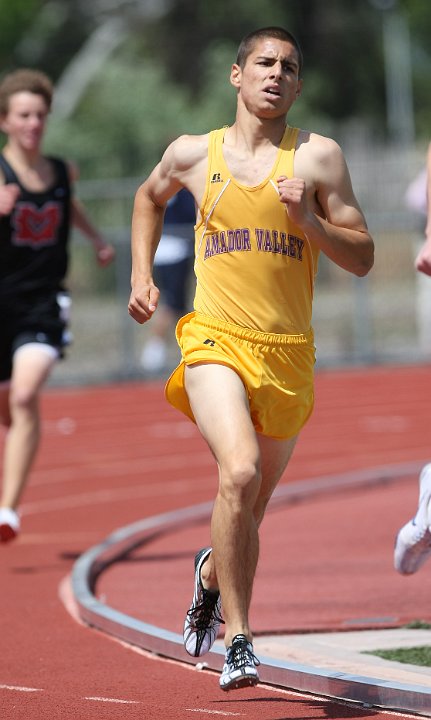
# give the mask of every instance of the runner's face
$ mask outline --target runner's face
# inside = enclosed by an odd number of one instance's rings
[[[242,70],[235,64],[232,69],[231,82],[240,91],[239,96],[241,100],[251,113],[263,118],[273,118],[286,114],[300,92],[302,83],[299,77],[299,65],[297,49],[291,43],[273,38],[265,38],[257,41]]]
[[[7,114],[2,119],[1,126],[2,130],[6,133],[10,142],[15,142],[23,149],[29,151],[38,150],[42,140],[49,111],[43,96],[25,91],[13,94],[9,99],[9,105]]]

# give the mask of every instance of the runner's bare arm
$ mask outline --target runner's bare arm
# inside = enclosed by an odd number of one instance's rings
[[[128,309],[130,315],[141,324],[150,319],[158,304],[159,290],[155,285],[152,277],[154,257],[161,237],[165,208],[169,199],[183,187],[187,187],[195,197],[199,194],[202,183],[203,171],[202,166],[206,159],[207,143],[204,136],[182,136],[168,146],[160,162],[154,169],[148,178],[138,189],[135,198],[132,220],[131,245],[132,249],[132,261],[131,292]]]
[[[72,223],[91,243],[94,249],[98,263],[101,267],[105,267],[111,263],[115,257],[115,250],[113,246],[105,240],[99,231],[91,221],[84,206],[75,196],[71,201],[71,219]]]
[[[92,223],[85,207],[72,192],[71,205],[71,223],[92,243],[98,264],[102,267],[109,265],[115,259],[115,250],[113,246],[107,242],[94,224]],[[68,168],[69,179],[72,187],[79,177],[79,171],[77,166],[73,163],[68,162],[67,168]]]
[[[0,170],[0,217],[10,215],[21,192],[19,186],[15,183],[6,184],[3,173]]]
[[[14,183],[6,184],[0,184],[0,216],[6,216],[11,214],[13,210],[21,191],[18,185]]]
[[[374,243],[368,231],[365,219],[353,192],[349,172],[342,152],[335,141],[312,134],[307,142],[299,148],[295,160],[295,172],[300,176],[291,179],[279,178],[280,200],[285,203],[290,217],[303,231],[309,240],[319,247],[331,260],[341,267],[359,276],[366,275],[372,267],[374,259]]]
[[[427,160],[427,219],[425,231],[425,240],[415,261],[415,266],[417,270],[431,277],[431,142],[428,147]]]

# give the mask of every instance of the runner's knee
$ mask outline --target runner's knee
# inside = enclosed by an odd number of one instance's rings
[[[33,411],[37,406],[37,399],[38,395],[35,389],[16,386],[12,385],[10,392],[10,408],[11,414],[20,411]]]
[[[228,502],[232,510],[239,510],[245,506],[253,507],[256,501],[260,486],[261,478],[258,466],[254,462],[237,462],[227,469],[221,471],[220,492],[221,496]]]

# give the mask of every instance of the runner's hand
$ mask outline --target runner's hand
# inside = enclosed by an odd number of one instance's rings
[[[15,183],[11,183],[4,185],[0,186],[0,216],[10,215],[13,210],[17,200],[21,193],[19,186]]]
[[[158,288],[154,284],[150,283],[151,284],[144,284],[137,288],[132,290],[128,306],[129,315],[140,324],[142,324],[150,320],[154,312],[157,308],[158,301],[160,293]]]
[[[300,178],[289,178],[282,176],[277,179],[279,195],[281,202],[285,204],[286,210],[291,220],[299,226],[305,221],[308,214],[308,209],[306,191],[306,185],[304,180]]]
[[[107,244],[97,249],[97,262],[101,267],[105,267],[111,264],[115,258],[115,249],[111,244]]]

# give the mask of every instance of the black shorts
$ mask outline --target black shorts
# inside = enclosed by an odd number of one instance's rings
[[[12,372],[13,355],[18,348],[27,343],[41,343],[50,345],[58,350],[60,357],[63,357],[63,349],[69,342],[67,337],[68,313],[68,295],[63,292],[52,291],[48,293],[29,293],[5,299],[0,299],[0,382],[10,379]]]
[[[161,292],[160,302],[172,309],[180,315],[184,314],[188,308],[188,297],[189,287],[188,282],[191,272],[193,260],[189,257],[178,262],[158,265],[153,267],[154,279]]]

